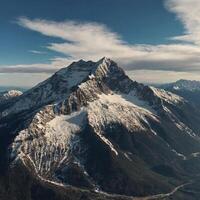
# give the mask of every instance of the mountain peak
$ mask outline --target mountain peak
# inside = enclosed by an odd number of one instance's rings
[[[91,74],[95,73],[98,68],[101,67],[99,68],[103,67],[105,69],[110,67],[112,63],[115,63],[111,59],[104,57],[103,58],[99,60],[96,62],[90,61],[86,61],[82,59],[76,62],[74,62],[67,67],[63,68],[57,72],[56,71],[56,75],[58,75],[64,78],[65,76],[67,79],[69,74],[73,75],[71,74],[76,73],[81,73],[76,75],[77,78],[80,74],[83,79],[83,77],[86,78]]]
[[[14,113],[32,108],[37,108],[54,102],[58,103],[68,98],[71,94],[73,92],[79,88],[79,86],[85,84],[89,86],[85,87],[85,90],[91,87],[91,91],[96,87],[97,90],[105,90],[103,91],[112,90],[116,90],[125,92],[128,91],[132,81],[125,73],[115,62],[108,58],[105,57],[96,62],[80,60],[78,62],[74,62],[67,67],[61,69],[53,75],[53,76],[24,93],[20,99],[10,108],[5,110],[0,116],[6,116],[10,113]],[[95,81],[88,81],[92,79]],[[98,91],[94,91],[95,93]]]
[[[21,97],[19,97],[15,103],[7,107],[0,111],[0,116],[3,117],[23,111],[33,109],[38,109],[46,105],[53,104],[61,105],[60,110],[65,113],[69,113],[75,110],[79,110],[80,107],[87,105],[87,103],[99,98],[97,97],[102,94],[120,93],[124,94],[128,94],[132,91],[135,91],[137,96],[153,105],[159,106],[162,100],[169,103],[176,103],[180,101],[174,101],[174,99],[178,99],[178,97],[175,98],[173,94],[168,95],[165,91],[161,92],[133,81],[125,74],[124,70],[117,65],[114,61],[105,57],[96,62],[80,60],[78,62],[74,62],[67,67],[62,69],[57,72],[50,78],[24,93]]]
[[[68,89],[75,88],[73,87],[77,87],[80,85],[84,82],[92,78],[92,77],[100,81],[107,79],[118,79],[124,77],[124,78],[128,78],[125,74],[124,70],[119,67],[118,66],[114,61],[106,57],[104,57],[97,62],[80,60],[78,61],[73,63],[67,67],[60,70],[54,75],[49,79],[52,79],[55,83],[55,76],[56,78],[56,82],[59,82],[64,81],[68,83],[63,87],[68,87]]]
[[[98,62],[97,60],[97,64],[99,61],[99,63],[104,62],[111,62],[112,60],[110,58],[106,57],[102,57]],[[114,62],[114,61],[113,60],[113,62]]]

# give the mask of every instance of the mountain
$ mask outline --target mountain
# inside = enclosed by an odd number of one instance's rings
[[[190,103],[194,104],[200,108],[200,100],[199,102],[200,96],[200,81],[183,80],[179,80],[176,82],[168,84],[164,84],[159,87],[162,88],[166,90],[170,91],[183,97],[189,101]]]
[[[12,99],[21,95],[22,95],[22,92],[21,91],[13,90],[9,90],[11,91],[1,92],[0,93],[0,104],[4,102]]]
[[[0,106],[0,200],[38,200],[42,199],[59,200],[68,199],[72,200],[87,199],[133,199],[133,197],[145,197],[145,199],[157,199],[161,197],[192,200],[199,194],[195,189],[199,185],[195,185],[191,190],[191,185],[198,183],[198,175],[200,168],[200,112],[184,98],[162,89],[146,86],[130,79],[120,67],[113,61],[105,57],[97,62],[80,60],[61,70],[45,81],[5,104]],[[184,189],[191,193],[183,193]]]
[[[188,80],[180,79],[182,80],[179,80],[173,83],[165,84],[162,86],[165,88],[173,90],[179,90],[194,91],[200,91],[200,81],[196,81]]]

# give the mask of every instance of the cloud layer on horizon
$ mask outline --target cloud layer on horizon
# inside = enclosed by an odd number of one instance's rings
[[[198,0],[177,0],[166,0],[165,5],[168,10],[175,13],[177,17],[183,24],[185,28],[185,34],[171,38],[173,42],[171,44],[149,45],[130,45],[121,38],[119,34],[113,32],[107,27],[101,24],[88,22],[86,23],[71,21],[58,22],[39,19],[30,19],[25,17],[21,17],[17,20],[17,24],[27,29],[41,33],[43,35],[62,39],[63,43],[51,43],[46,46],[47,49],[63,54],[65,58],[61,57],[53,58],[48,64],[38,63],[30,65],[2,66],[0,68],[0,73],[10,73],[14,72],[29,73],[51,73],[67,65],[73,61],[81,59],[90,60],[97,60],[105,56],[109,57],[115,60],[126,70],[167,71],[175,72],[192,73],[200,72],[200,1]]]

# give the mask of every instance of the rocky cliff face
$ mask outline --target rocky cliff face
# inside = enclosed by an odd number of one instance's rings
[[[189,164],[191,160],[196,160],[196,170],[198,170],[198,157],[200,150],[199,134],[200,114],[181,97],[169,92],[140,84],[131,80],[115,62],[106,57],[97,62],[90,62],[80,61],[60,70],[50,78],[17,98],[14,102],[0,107],[0,127],[2,148],[0,152],[3,169],[7,174],[7,179],[21,168],[29,174],[24,177],[29,182],[34,179],[47,187],[51,186],[54,190],[58,188],[65,190],[88,191],[87,198],[91,197],[89,190],[96,191],[100,196],[104,193],[119,194],[127,196],[142,196],[170,191],[175,185],[184,181],[191,172],[196,173]],[[16,190],[20,190],[14,181],[9,181],[8,186],[14,195]],[[29,195],[25,199],[30,199],[31,190],[27,188]],[[43,186],[37,186],[43,191]]]

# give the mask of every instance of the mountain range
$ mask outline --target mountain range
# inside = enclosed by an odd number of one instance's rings
[[[183,80],[179,80],[179,81],[172,83],[168,84],[164,84],[160,86],[159,87],[172,92],[181,96],[188,100],[191,104],[193,104],[198,107],[200,108],[200,100],[199,102],[200,96],[200,81]]]
[[[22,93],[16,91],[0,95],[0,121],[0,200],[39,200],[43,199],[54,200],[62,200],[67,199],[71,200],[116,199],[126,200],[133,199],[159,199],[194,200],[200,198],[198,190],[199,186],[200,154],[200,111],[196,105],[191,103],[184,97],[163,89],[147,86],[130,79],[120,67],[114,61],[107,58],[103,58],[97,62],[80,60],[58,71],[51,77],[33,88]]]

